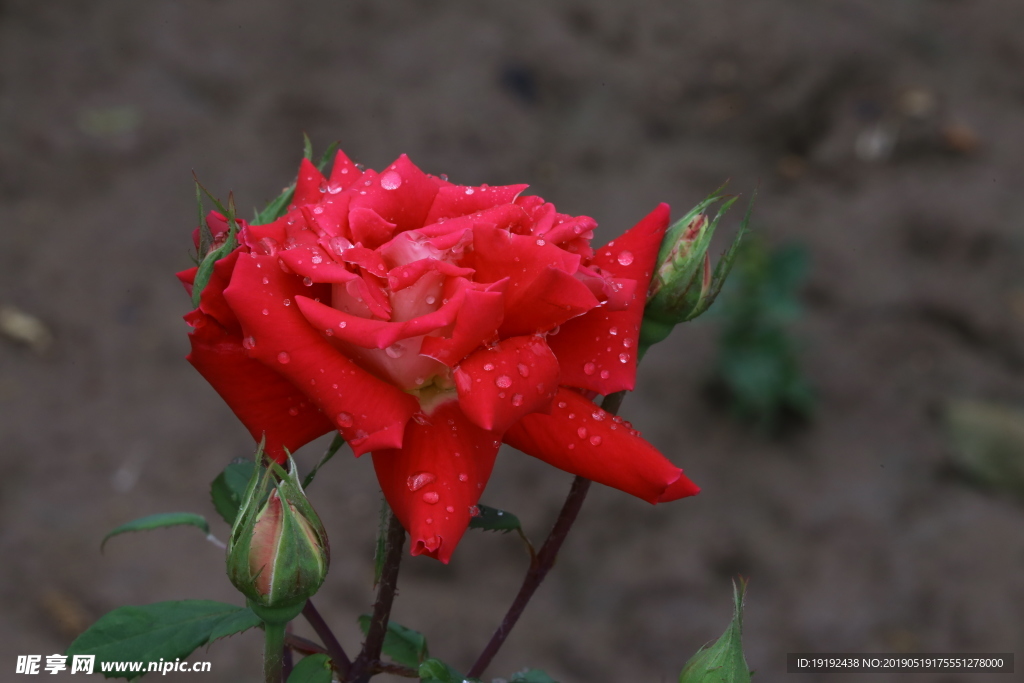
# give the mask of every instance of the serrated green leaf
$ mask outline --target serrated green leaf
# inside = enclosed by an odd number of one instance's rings
[[[340,433],[336,433],[332,441],[324,455],[314,468],[309,472],[303,481],[302,485],[303,489],[307,488],[314,480],[320,468],[332,459],[345,442],[344,438]]]
[[[211,497],[216,510],[228,524],[232,525],[237,517],[238,511],[255,468],[255,461],[240,458],[231,462],[215,479],[211,484]]]
[[[252,610],[247,607],[227,617],[217,624],[211,632],[208,643],[212,643],[217,640],[238,634],[253,628],[261,626],[263,622]]]
[[[305,657],[296,665],[287,679],[287,683],[330,683],[332,679],[332,669],[329,657],[325,654],[317,653]]]
[[[73,642],[67,651],[68,655],[91,654],[96,656],[98,671],[102,662],[125,661],[153,662],[187,657],[196,649],[209,642],[212,633],[222,621],[232,617],[244,609],[237,606],[214,601],[200,600],[186,600],[164,602],[141,606],[127,606],[116,609],[103,616]],[[145,672],[111,672],[103,674],[109,678],[136,678]]]
[[[445,663],[437,659],[428,659],[419,665],[418,672],[421,681],[428,683],[464,683],[470,680],[478,680],[464,678],[461,673]]]
[[[141,531],[184,525],[197,527],[207,535],[211,532],[207,521],[203,516],[193,513],[175,512],[173,513],[160,513],[140,518],[119,526],[107,534],[101,542],[101,552],[109,538],[125,533]]]
[[[729,626],[720,638],[712,645],[703,647],[687,662],[679,677],[679,683],[750,683],[751,677],[742,651],[742,623],[743,601],[747,583],[741,580],[740,585],[734,584],[734,614]]]
[[[530,669],[513,674],[509,679],[509,683],[558,683],[543,671],[538,669]]]
[[[469,528],[478,529],[489,531],[499,531],[503,532],[516,531],[521,531],[522,527],[520,521],[517,516],[511,513],[487,506],[483,505],[478,505],[480,513],[470,519]]]
[[[414,669],[429,657],[426,639],[421,633],[403,626],[394,622],[389,622],[383,645],[382,652],[399,664]],[[365,636],[369,629],[371,616],[363,614],[358,619],[359,626]]]

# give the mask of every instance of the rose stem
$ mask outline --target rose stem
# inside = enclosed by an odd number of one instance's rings
[[[308,600],[302,612],[304,617],[314,630],[323,643],[326,650],[333,661],[335,669],[341,674],[343,679],[350,669],[351,662],[336,637],[313,604],[311,600]]]
[[[468,678],[477,678],[481,676],[503,644],[547,574],[554,564],[558,553],[568,534],[580,510],[588,492],[591,481],[577,475],[573,482],[570,491],[550,533],[527,572],[519,591],[496,631],[467,674]],[[602,409],[611,414],[617,414],[625,395],[624,390],[606,396],[601,405]]]
[[[290,676],[293,669],[294,662],[292,649],[288,644],[288,639],[291,629],[291,622],[289,622],[286,628],[283,647],[282,681],[286,682]]]
[[[348,679],[355,683],[366,683],[374,674],[373,667],[378,663],[387,629],[391,610],[397,587],[397,581],[405,538],[405,530],[393,512],[388,511],[389,520],[384,553],[385,557],[376,602],[362,650],[354,662]]]
[[[278,622],[272,623],[266,621],[264,625],[265,637],[264,660],[264,675],[266,683],[281,683],[282,677],[283,658],[285,635],[285,624]]]

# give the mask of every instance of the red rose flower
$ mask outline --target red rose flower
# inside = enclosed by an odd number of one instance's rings
[[[646,294],[670,211],[663,203],[620,238],[595,251],[590,246],[595,220],[557,213],[553,205],[536,196],[520,196],[526,185],[462,187],[422,172],[403,156],[381,173],[362,171],[340,152],[327,179],[309,161],[302,162],[292,203],[284,216],[266,225],[239,224],[239,247],[217,262],[197,308],[184,318],[192,326],[190,363],[211,383],[257,440],[266,435],[267,452],[278,459],[328,431],[340,430],[357,456],[370,451],[383,493],[412,538],[411,554],[426,554],[447,562],[464,532],[489,477],[502,440],[557,467],[657,503],[695,494],[699,489],[627,424],[600,409],[589,398],[634,388],[637,340]],[[215,238],[228,229],[224,217],[212,212],[208,220]],[[197,270],[193,268],[178,275],[190,290]]]

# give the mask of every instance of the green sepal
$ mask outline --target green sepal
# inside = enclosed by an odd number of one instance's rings
[[[382,648],[382,652],[398,664],[415,669],[422,663],[430,657],[425,636],[419,632],[396,623],[389,621]],[[357,619],[364,637],[368,632],[372,616],[364,614]]]
[[[293,199],[296,183],[294,182],[282,190],[279,196],[269,202],[262,211],[257,210],[251,225],[262,225],[272,222],[285,214]],[[331,161],[334,154],[339,148],[340,143],[336,141],[331,143],[323,153],[316,165],[317,169],[322,172],[326,166]],[[304,134],[304,157],[312,161],[312,148],[308,138]]]
[[[469,528],[490,531],[497,531],[505,533],[512,531],[522,531],[521,523],[517,516],[511,513],[491,507],[483,505],[478,505],[479,514],[470,518]]]
[[[327,450],[322,458],[306,476],[302,483],[303,488],[308,488],[315,478],[320,468],[333,458],[344,444],[346,439],[338,432],[337,432]]]
[[[140,606],[124,606],[107,613],[74,640],[66,652],[68,656],[87,654],[95,655],[97,662],[96,670],[102,671],[100,663],[132,661],[153,662],[187,657],[198,648],[211,642],[215,631],[220,638],[228,634],[219,626],[227,620],[234,620],[244,608],[220,602],[204,600],[184,600],[163,602]],[[107,678],[133,678],[143,675],[143,672],[103,672]]]
[[[144,531],[175,526],[193,526],[200,529],[209,537],[210,531],[209,525],[205,517],[193,513],[176,512],[172,513],[160,513],[151,515],[128,522],[117,527],[104,536],[101,542],[101,553],[106,542],[114,536],[129,532]]]
[[[233,195],[229,194],[227,208],[196,180],[196,184],[213,202],[217,208],[227,219],[229,230],[226,240],[220,247],[205,254],[200,254],[201,260],[192,285],[192,301],[195,308],[199,307],[202,292],[208,283],[212,275],[215,263],[229,254],[238,246],[237,237],[238,226],[236,218]]]
[[[252,478],[256,465],[252,460],[239,458],[230,463],[225,468],[213,481],[210,489],[211,499],[216,510],[229,525],[233,525],[238,515],[239,510],[247,490],[248,484]]]
[[[313,152],[313,148],[311,140],[305,132],[303,132],[303,155],[306,160],[312,161]]]
[[[286,683],[331,683],[333,676],[331,661],[328,655],[321,653],[317,653],[305,657],[296,664],[288,678]]]
[[[679,676],[679,683],[750,683],[751,674],[745,660],[742,648],[742,620],[743,602],[746,589],[746,581],[741,579],[738,586],[734,582],[734,615],[728,627],[720,638],[713,644],[704,646],[687,662]]]
[[[200,231],[199,236],[200,237],[197,257],[197,261],[201,261],[209,250],[213,242],[213,237],[205,217],[202,199],[202,189],[196,180],[195,187],[197,208],[199,227]]]

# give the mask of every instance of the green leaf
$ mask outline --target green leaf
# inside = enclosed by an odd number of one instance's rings
[[[428,659],[418,666],[418,671],[421,681],[428,683],[464,683],[470,680],[478,680],[476,679],[466,679],[456,670],[438,659]]]
[[[304,158],[308,160],[312,161],[313,153],[313,148],[311,140],[305,132],[303,132],[304,150]]]
[[[107,534],[101,542],[101,551],[108,540],[114,536],[128,532],[145,531],[160,528],[185,525],[197,527],[202,530],[205,534],[209,535],[210,531],[207,521],[203,516],[194,513],[176,512],[174,513],[160,513],[140,518],[119,526]]]
[[[222,638],[232,636],[262,625],[263,621],[250,608],[245,608],[227,617],[217,624],[211,633],[208,642],[211,643]]]
[[[720,638],[712,645],[703,647],[689,660],[680,674],[679,683],[750,683],[751,677],[742,651],[742,619],[743,601],[746,588],[746,582],[741,579],[739,587],[734,584],[734,616],[729,626]]]
[[[509,683],[558,683],[543,671],[538,669],[532,669],[514,673],[509,679]]]
[[[326,165],[332,161],[340,145],[340,141],[334,141],[325,149],[316,165],[319,171],[323,172]]]
[[[383,645],[382,651],[398,664],[415,669],[429,657],[426,639],[421,633],[393,622],[389,622]],[[357,619],[364,636],[368,633],[371,616],[363,614]]]
[[[305,657],[296,665],[287,679],[288,683],[330,683],[332,679],[332,669],[329,657],[325,654],[319,653]]]
[[[151,662],[188,657],[193,651],[209,642],[212,634],[221,622],[234,616],[244,608],[216,601],[198,600],[185,600],[164,602],[141,606],[127,606],[116,609],[103,616],[73,642],[67,651],[68,655],[91,654],[96,656],[98,671],[101,663],[131,661]],[[111,672],[103,674],[109,678],[135,678],[145,672]]]
[[[483,505],[478,505],[480,514],[470,518],[469,528],[478,529],[489,531],[498,531],[505,532],[522,530],[521,523],[517,516],[511,513],[487,506]]]
[[[212,244],[213,237],[208,224],[205,219],[202,198],[202,190],[197,180],[195,186],[197,207],[200,232],[200,243],[198,249],[198,259],[202,260]]]
[[[295,183],[292,184],[283,189],[282,193],[268,203],[262,211],[257,211],[251,225],[262,225],[270,223],[285,214],[287,208],[293,198],[295,190]]]
[[[227,219],[229,229],[227,238],[221,246],[203,255],[194,279],[192,287],[192,294],[193,306],[198,308],[203,290],[208,283],[212,275],[215,262],[229,255],[238,245],[236,236],[238,228],[233,197],[230,193],[227,208],[196,180],[197,184],[214,203],[217,208]]]
[[[254,472],[255,462],[244,458],[240,458],[231,462],[215,479],[211,485],[211,497],[216,510],[229,525],[233,525],[238,513],[239,507],[244,497],[249,482]]]
[[[320,468],[333,458],[334,456],[345,442],[344,438],[340,433],[336,433],[330,445],[324,455],[318,463],[307,475],[303,481],[302,485],[303,489],[307,488],[315,478]]]

